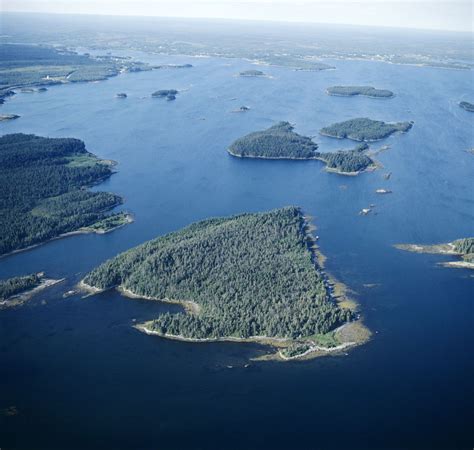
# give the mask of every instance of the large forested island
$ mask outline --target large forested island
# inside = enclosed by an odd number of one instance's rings
[[[354,96],[364,96],[376,98],[390,98],[394,95],[392,91],[385,89],[378,89],[371,86],[333,86],[328,88],[327,89],[327,94],[335,96],[345,96],[349,97]]]
[[[448,261],[441,264],[446,267],[465,268],[474,269],[474,237],[462,238],[449,243],[430,245],[406,244],[399,244],[394,247],[399,249],[417,253],[427,253],[449,255],[460,257],[462,261]]]
[[[254,132],[238,139],[227,149],[232,156],[249,158],[272,159],[286,159],[305,160],[316,159],[325,162],[329,171],[345,174],[356,174],[371,168],[375,168],[375,162],[367,155],[368,145],[362,144],[351,150],[342,150],[335,152],[318,152],[318,145],[308,137],[297,134],[291,124],[287,122],[280,122],[266,130]]]
[[[87,151],[83,142],[77,139],[67,138],[48,138],[23,134],[11,134],[0,137],[0,236],[0,255],[41,243],[64,234],[72,232],[107,232],[132,220],[127,214],[121,213],[110,215],[106,212],[123,202],[120,196],[106,192],[90,192],[86,187],[104,180],[112,174],[113,162],[99,159]]]
[[[183,304],[188,312],[173,314],[167,313],[139,327],[142,331],[170,338],[198,341],[217,340],[254,340],[282,347],[279,354],[284,358],[310,353],[326,352],[331,349],[321,347],[320,342],[329,342],[336,350],[359,342],[354,332],[346,334],[353,327],[364,330],[359,322],[354,322],[354,313],[337,305],[330,295],[326,278],[318,264],[307,222],[299,208],[289,207],[264,213],[244,214],[227,218],[215,218],[193,224],[181,230],[145,243],[106,262],[87,275],[81,285],[96,292],[116,287],[128,295]]]
[[[333,124],[320,130],[320,134],[326,136],[338,138],[347,138],[358,141],[363,141],[367,142],[379,140],[387,137],[396,132],[406,132],[412,128],[413,122],[407,122],[387,123],[382,121],[374,120],[367,118],[357,118]]]

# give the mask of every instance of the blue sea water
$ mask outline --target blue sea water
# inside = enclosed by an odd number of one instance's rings
[[[94,189],[115,192],[126,198],[122,208],[134,213],[136,222],[107,235],[83,235],[59,240],[0,260],[0,278],[40,271],[67,281],[42,293],[24,307],[0,312],[0,409],[16,406],[18,415],[0,417],[1,449],[346,449],[472,449],[473,399],[473,320],[474,278],[468,270],[443,268],[436,264],[451,257],[405,253],[392,247],[397,243],[437,243],[474,235],[474,156],[466,151],[474,146],[473,115],[459,108],[458,101],[474,99],[472,72],[359,61],[329,61],[337,70],[318,72],[293,71],[287,68],[262,67],[272,78],[242,78],[234,75],[253,66],[242,60],[134,55],[153,63],[192,63],[194,68],[125,74],[102,82],[50,87],[46,93],[18,94],[1,106],[2,112],[20,114],[20,119],[0,124],[0,134],[19,132],[81,138],[93,154],[118,161],[117,173]],[[110,257],[147,240],[208,217],[272,209],[291,204],[300,206],[314,218],[328,270],[352,290],[367,325],[374,333],[372,341],[341,356],[292,363],[247,362],[268,350],[256,345],[179,343],[143,335],[131,325],[177,307],[124,298],[114,291],[87,298],[62,296],[88,271]],[[234,159],[225,152],[234,139],[284,119],[294,124],[298,133],[314,136],[322,151],[354,147],[354,142],[318,136],[318,129],[334,122],[362,116],[388,121],[414,120],[413,130],[371,145],[374,150],[387,143],[390,148],[376,156],[385,168],[353,178],[326,173],[320,161],[263,161]],[[388,100],[326,96],[325,87],[339,84],[366,84],[395,91],[395,98]],[[172,88],[181,91],[174,102],[149,97],[154,90]],[[375,203],[372,214],[360,217],[359,210]],[[388,196],[374,194],[377,187],[394,191]],[[242,104],[251,108],[247,113],[231,113]],[[127,92],[128,99],[115,99],[117,92]],[[389,181],[382,174],[392,172]]]

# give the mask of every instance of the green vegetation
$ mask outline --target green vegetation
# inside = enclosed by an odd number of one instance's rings
[[[69,138],[47,138],[22,134],[12,134],[0,137],[0,230],[0,255],[31,246],[59,236],[64,233],[76,231],[84,227],[88,227],[109,217],[106,212],[122,202],[121,196],[106,192],[92,192],[83,188],[102,181],[113,173],[110,162],[101,160],[86,151],[83,141]]]
[[[32,275],[14,277],[9,279],[4,280],[0,280],[0,300],[6,300],[11,297],[18,294],[22,293],[35,287],[40,285],[41,281],[41,276],[38,274],[30,274]]]
[[[62,83],[104,80],[125,71],[133,72],[152,69],[148,65],[126,59],[109,56],[92,57],[88,55],[81,55],[68,50],[34,45],[12,44],[0,44],[0,104],[9,96],[12,88],[22,88],[43,85],[50,85]]]
[[[313,336],[308,336],[306,341],[302,340],[298,340],[279,351],[284,358],[294,358],[299,357],[310,351],[316,351],[321,348],[327,349],[334,349],[338,346],[344,343],[336,337],[336,331],[331,331],[324,334],[317,334]],[[356,340],[352,341],[356,343]]]
[[[294,358],[302,355],[312,349],[311,345],[307,343],[301,343],[295,342],[297,343],[292,344],[285,348],[280,351],[283,356],[287,358]]]
[[[469,112],[474,112],[474,104],[466,101],[461,101],[459,104],[460,107]]]
[[[302,136],[293,131],[294,127],[287,122],[280,122],[275,125],[263,131],[254,132],[236,140],[229,148],[228,151],[231,155],[241,157],[272,159],[318,159],[327,163],[327,168],[339,173],[357,173],[365,170],[370,167],[374,167],[376,163],[365,153],[369,146],[365,144],[358,145],[354,150],[342,150],[335,152],[317,152],[318,145],[312,141],[309,137]]]
[[[320,154],[316,151],[319,146],[308,137],[302,136],[293,131],[294,127],[287,122],[280,122],[266,130],[254,132],[238,139],[229,147],[228,152],[234,156],[279,159],[314,159]]]
[[[334,331],[324,334],[320,334],[313,336],[313,339],[316,344],[316,345],[328,348],[332,348],[337,346],[341,343],[338,340]]]
[[[387,123],[366,118],[357,118],[342,122],[336,123],[320,130],[320,134],[331,137],[340,138],[347,138],[358,141],[373,141],[383,139],[396,132],[406,132],[412,128],[412,122]]]
[[[130,215],[126,213],[121,212],[107,217],[93,224],[83,228],[84,230],[93,231],[99,233],[106,233],[116,229],[131,222],[132,220]]]
[[[369,148],[367,144],[361,144],[352,150],[340,150],[332,153],[328,152],[320,154],[320,159],[327,163],[327,168],[342,173],[359,173],[371,167],[375,167],[375,163],[365,152]]]
[[[329,95],[340,96],[356,96],[360,95],[369,97],[380,98],[390,98],[394,95],[392,91],[384,89],[377,89],[371,86],[335,86],[327,88],[327,92]]]
[[[239,73],[239,75],[243,77],[258,77],[265,76],[265,73],[261,71],[257,70],[246,70]]]
[[[119,286],[137,295],[149,298],[190,301],[198,306],[196,314],[164,314],[150,324],[150,329],[162,335],[166,334],[196,339],[263,336],[293,339],[327,333],[353,317],[350,311],[338,307],[331,299],[324,279],[311,248],[313,244],[307,230],[307,225],[301,211],[294,206],[263,213],[244,214],[227,218],[215,218],[193,224],[181,230],[145,243],[106,262],[87,275],[83,280],[87,285],[100,289],[107,289]]]
[[[457,240],[456,240],[452,243],[455,251],[463,255],[465,255],[474,254],[474,238],[465,238]]]

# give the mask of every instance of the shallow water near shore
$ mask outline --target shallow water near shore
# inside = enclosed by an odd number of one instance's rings
[[[396,448],[457,449],[472,448],[472,363],[474,279],[470,270],[441,268],[437,263],[453,260],[450,256],[405,253],[392,247],[398,243],[438,244],[474,234],[474,156],[466,151],[474,146],[473,115],[459,108],[458,102],[473,96],[471,72],[354,61],[326,61],[338,69],[320,72],[293,71],[286,68],[258,66],[272,78],[242,78],[234,74],[255,67],[242,60],[135,55],[152,63],[192,63],[194,68],[125,74],[103,82],[50,87],[44,94],[17,94],[0,107],[2,113],[18,113],[21,119],[0,124],[0,133],[24,132],[54,137],[66,136],[84,139],[87,149],[100,157],[117,161],[117,173],[94,189],[118,193],[126,198],[122,208],[134,214],[135,222],[106,235],[75,235],[0,260],[0,278],[44,270],[49,278],[68,280],[43,292],[21,308],[0,311],[0,410],[16,406],[17,415],[0,415],[0,448],[106,449],[285,449]],[[124,297],[114,290],[85,298],[78,295],[62,297],[89,270],[114,255],[147,240],[208,217],[266,210],[292,204],[301,206],[317,226],[318,244],[327,258],[326,269],[353,291],[366,324],[374,333],[372,341],[341,356],[282,363],[248,361],[269,351],[259,345],[228,343],[195,344],[165,340],[138,332],[132,325],[180,307]],[[334,122],[365,116],[386,121],[415,121],[412,130],[371,144],[371,150],[387,144],[391,147],[376,156],[385,168],[350,178],[326,172],[321,161],[271,161],[234,158],[225,151],[235,138],[285,119],[295,124],[297,133],[314,136],[322,151],[354,147],[354,142],[318,136],[319,129]],[[326,87],[341,84],[366,84],[396,92],[392,100],[327,96]],[[181,90],[175,101],[149,98],[153,91],[174,88]],[[244,104],[252,109],[240,114],[230,112]],[[357,213],[375,203],[373,211],[365,217]],[[382,197],[374,192],[381,187],[393,193]],[[127,99],[114,98],[119,91],[129,94]],[[389,181],[382,175],[392,171]]]

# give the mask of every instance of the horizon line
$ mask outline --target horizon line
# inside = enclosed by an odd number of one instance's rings
[[[461,30],[430,28],[421,28],[386,25],[375,25],[326,22],[312,22],[296,20],[288,20],[264,19],[216,17],[169,16],[134,14],[120,14],[100,13],[58,12],[33,10],[29,11],[4,10],[0,12],[0,16],[3,14],[30,14],[64,16],[114,17],[125,18],[169,19],[178,20],[214,21],[251,22],[282,24],[288,24],[320,25],[340,27],[346,27],[371,28],[397,30],[409,30],[421,32],[431,32],[454,33],[474,35],[474,30]]]

